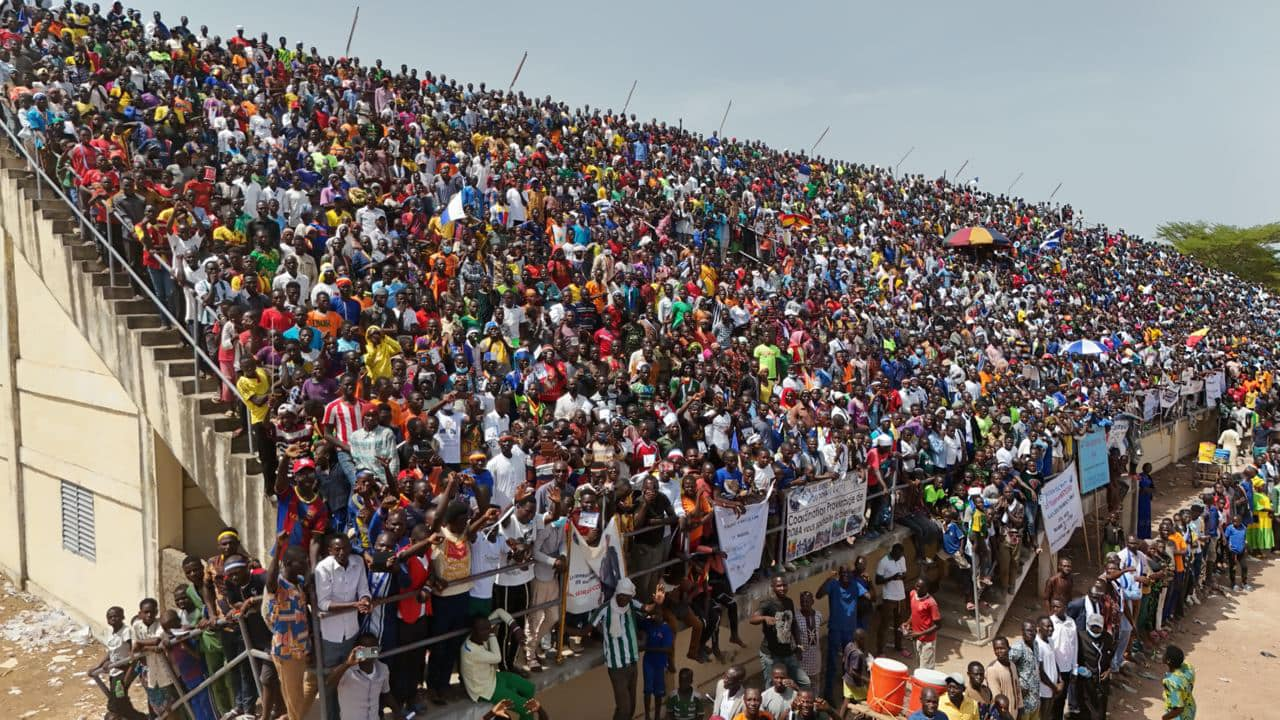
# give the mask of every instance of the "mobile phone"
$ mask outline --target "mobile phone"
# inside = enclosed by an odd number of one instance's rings
[[[378,658],[380,653],[380,648],[376,647],[362,646],[355,649],[355,658],[359,661],[365,661]]]

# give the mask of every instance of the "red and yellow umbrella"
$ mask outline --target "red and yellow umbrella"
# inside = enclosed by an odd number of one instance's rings
[[[999,246],[1006,247],[1012,244],[1010,240],[1000,232],[989,228],[974,226],[960,229],[954,232],[944,240],[944,246],[952,248],[986,246]]]

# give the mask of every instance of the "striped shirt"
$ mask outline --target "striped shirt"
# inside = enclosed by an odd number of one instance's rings
[[[639,658],[639,647],[636,630],[635,612],[643,609],[643,605],[638,601],[633,599],[627,608],[619,608],[614,600],[612,598],[601,607],[594,611],[591,617],[591,624],[600,627],[604,639],[603,652],[606,667],[610,669],[622,669],[637,663]],[[620,623],[620,633],[613,629],[616,616]]]
[[[348,443],[350,434],[361,427],[361,417],[362,405],[359,401],[351,402],[338,398],[327,405],[323,417],[323,422],[326,427],[332,426],[334,430],[334,436],[343,443]]]

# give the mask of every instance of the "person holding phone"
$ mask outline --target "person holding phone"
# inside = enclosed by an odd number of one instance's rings
[[[355,645],[342,663],[332,670],[326,678],[325,687],[336,687],[338,715],[345,720],[382,720],[384,707],[390,707],[392,720],[405,720],[406,716],[401,705],[391,693],[389,681],[390,675],[387,665],[379,659],[379,639],[370,633],[363,633],[357,639]]]

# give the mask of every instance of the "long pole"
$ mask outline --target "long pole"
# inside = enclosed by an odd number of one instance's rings
[[[1016,184],[1023,176],[1024,173],[1020,171],[1015,179],[1011,182],[1006,191],[1006,195],[1010,193],[1012,189]]]
[[[354,15],[353,20],[346,43],[344,55],[350,56],[350,50],[359,15],[360,6],[357,6]]]
[[[812,155],[816,149],[816,148],[826,136],[830,129],[830,126],[827,126],[822,133],[815,142],[811,148],[810,155]]]
[[[962,164],[958,170],[954,174],[956,179],[959,180],[960,174],[971,160],[966,159]]]
[[[523,54],[520,62],[519,63],[512,80],[509,85],[508,92],[511,92],[522,70],[528,55],[527,49]]]
[[[723,128],[727,119],[727,117],[732,106],[732,99],[730,99],[727,106],[725,111],[722,117],[722,121],[717,132],[717,137],[722,137],[723,133]]]
[[[633,80],[633,84],[628,94],[621,113],[625,118],[625,116],[634,92],[638,83],[638,80]]]
[[[1063,183],[1059,182],[1055,187],[1053,191],[1049,197],[1049,200],[1052,200],[1061,187]]]
[[[894,170],[894,174],[896,175],[901,164],[911,155],[915,148],[913,145],[902,157],[895,166]]]
[[[560,587],[560,599],[557,650],[555,660],[555,664],[563,663],[563,656],[567,607],[567,595],[572,555],[572,549],[574,542],[574,528],[572,522],[565,522],[565,567],[561,570]]]

